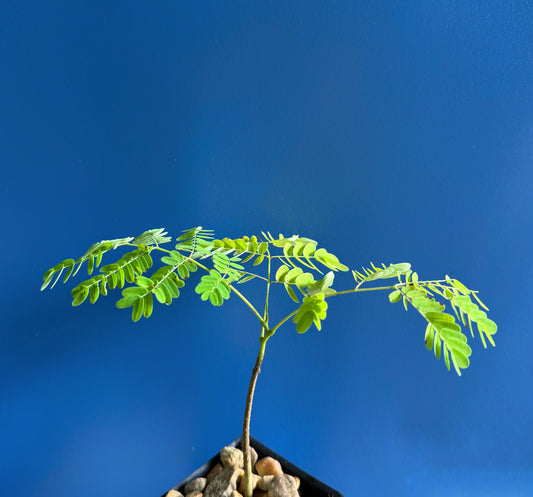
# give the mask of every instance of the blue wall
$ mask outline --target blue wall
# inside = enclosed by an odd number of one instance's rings
[[[239,434],[247,382],[254,361],[259,331],[252,315],[234,298],[216,310],[188,291],[172,307],[158,306],[150,319],[133,324],[127,311],[115,311],[116,295],[72,309],[69,285],[38,293],[43,272],[62,259],[81,256],[94,241],[138,234],[148,228],[165,227],[172,235],[198,224],[213,229],[221,237],[272,231],[312,237],[350,266],[409,261],[422,278],[458,277],[481,293],[499,327],[496,349],[484,351],[477,336],[473,341],[472,365],[460,379],[423,347],[424,324],[417,314],[389,304],[385,294],[365,294],[332,301],[324,328],[300,336],[288,325],[270,342],[257,390],[252,430],[255,437],[348,496],[524,496],[533,486],[532,346],[530,309],[533,130],[533,8],[531,2],[455,1],[397,2],[185,2],[181,1],[33,2],[6,0],[0,6],[0,142],[3,276],[0,345],[0,494],[30,497],[161,495]],[[337,287],[351,286],[350,276],[339,277]]]

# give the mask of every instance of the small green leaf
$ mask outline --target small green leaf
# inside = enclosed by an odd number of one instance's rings
[[[326,319],[327,304],[324,299],[324,294],[317,295],[304,297],[302,303],[293,318],[293,322],[297,323],[297,333],[305,333],[313,322],[319,331],[321,328],[321,320]]]
[[[74,261],[72,261],[73,263],[69,268],[63,279],[63,283],[65,283],[72,274],[74,267]]]
[[[462,293],[467,295],[471,293],[469,289],[463,284],[458,280],[454,279],[450,280],[450,281],[453,286]]]
[[[145,318],[149,318],[151,316],[153,309],[153,298],[152,293],[149,293],[144,297],[143,314]]]
[[[152,289],[152,292],[156,297],[159,303],[164,304],[166,303],[166,296],[165,292],[161,286],[157,286]]]
[[[251,252],[255,254],[257,252],[258,248],[257,238],[254,236],[253,235],[250,239],[250,240],[247,247],[249,252]]]
[[[340,262],[336,256],[327,252],[324,248],[319,248],[321,249],[316,250],[314,254],[315,259],[317,260],[330,269],[335,271],[339,270],[343,271],[347,271],[348,267],[340,263]]]
[[[116,307],[120,309],[124,309],[133,306],[136,301],[137,301],[139,297],[137,296],[127,296],[129,297],[124,297],[118,301],[117,300]]]
[[[160,285],[160,287],[163,291],[165,296],[165,303],[166,305],[170,305],[172,302],[172,297],[171,293],[164,280],[163,280]]]
[[[425,342],[426,348],[430,351],[431,351],[433,347],[434,335],[434,330],[430,323],[426,326],[425,338]]]
[[[487,311],[489,310],[487,306],[481,301],[477,294],[477,292],[472,292],[472,293],[474,297],[480,305],[483,308]]]
[[[190,276],[188,267],[185,265],[179,265],[177,269],[180,278],[185,279],[189,278],[189,276]]]
[[[401,300],[402,296],[402,292],[399,290],[394,290],[394,291],[390,293],[388,297],[390,302],[393,303],[399,302]]]
[[[302,289],[311,285],[316,282],[315,281],[313,275],[310,273],[305,272],[301,274],[295,278],[294,282],[298,288]]]
[[[236,244],[235,241],[232,240],[227,237],[226,236],[223,240],[225,248],[231,249],[235,249],[236,248]]]
[[[144,299],[140,298],[138,299],[137,299],[133,306],[132,315],[132,319],[135,323],[136,322],[141,318],[143,314],[144,304]]]
[[[314,317],[313,313],[309,312],[305,314],[297,321],[296,331],[300,334],[302,334],[306,332],[314,322]]]
[[[95,265],[95,267],[98,267],[101,263],[101,262],[103,255],[104,251],[99,251],[96,256]]]
[[[124,271],[122,267],[119,267],[116,272],[118,280],[118,285],[116,285],[120,288],[123,288],[125,284],[125,276]]]
[[[449,350],[445,347],[443,347],[445,363],[448,371],[450,371],[450,361],[448,351]],[[459,369],[457,372],[460,377],[461,375],[461,373]],[[436,358],[440,359],[440,354],[439,352],[439,357]]]
[[[260,254],[265,254],[268,248],[268,242],[261,242],[258,247],[257,252]]]
[[[303,256],[307,258],[311,257],[315,252],[317,244],[311,242],[306,244],[305,245],[303,249]]]
[[[247,245],[245,241],[241,238],[242,239],[235,239],[234,241],[236,250],[237,250],[242,253],[247,251]]]
[[[286,283],[284,283],[285,290],[286,290],[291,299],[297,303],[299,303],[299,301],[292,287]]]
[[[135,279],[135,275],[132,267],[130,264],[126,264],[123,268],[125,276],[126,281],[129,283],[133,283]]]
[[[137,276],[136,280],[135,278],[135,283],[139,286],[143,288],[150,289],[153,285],[153,281],[149,278],[142,276]]]
[[[88,267],[88,274],[91,275],[93,271],[94,267],[94,256],[90,256],[87,261]]]
[[[165,280],[167,287],[171,294],[172,298],[178,298],[180,294],[179,287],[180,289],[180,285],[177,283],[182,281],[177,278],[175,278],[171,276]]]
[[[440,338],[437,334],[434,334],[434,353],[437,359],[439,360],[441,356],[441,348],[442,342]],[[447,365],[449,371],[449,362]]]
[[[99,296],[99,287],[97,283],[93,283],[91,287],[90,288],[89,296],[90,300],[90,303],[93,304],[96,302]]]
[[[303,274],[303,270],[299,267],[295,267],[289,271],[285,276],[284,281],[289,284],[294,284],[296,280],[297,277]]]
[[[288,266],[284,265],[281,265],[278,269],[275,276],[275,280],[279,282],[283,282],[285,279],[285,277],[290,270]]]
[[[72,306],[78,306],[85,301],[85,300],[89,294],[89,288],[86,286],[79,286],[74,289],[73,289],[72,293],[73,299]]]

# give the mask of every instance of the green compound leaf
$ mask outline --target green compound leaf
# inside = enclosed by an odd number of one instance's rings
[[[328,305],[324,299],[324,294],[317,294],[319,295],[305,296],[297,312],[293,318],[293,322],[296,323],[296,331],[299,333],[305,333],[313,323],[319,331],[321,328],[321,321],[326,318]]]
[[[404,276],[408,278],[411,273],[411,265],[408,263],[398,263],[385,266],[383,263],[381,268],[375,266],[371,263],[372,268],[364,268],[362,269],[365,274],[363,274],[357,271],[352,271],[353,276],[357,284],[360,285],[363,283],[380,279],[386,279],[391,278]]]
[[[205,230],[200,226],[187,230],[185,230],[181,236],[177,238],[177,243],[175,247],[178,250],[186,250],[191,252],[190,257],[197,258],[195,257],[204,255],[208,256],[212,250],[213,246],[213,239],[214,237],[213,230]]]
[[[47,271],[44,276],[44,281],[41,290],[46,288],[57,273],[57,277],[52,286],[54,286],[64,269],[68,270],[63,281],[66,282],[68,278],[77,274],[84,262],[87,262],[88,275],[91,275],[95,268],[101,264],[103,254],[109,251],[125,245],[137,245],[143,254],[143,260],[139,261],[141,270],[146,265],[151,266],[151,259],[149,255],[149,245],[156,245],[159,243],[164,243],[172,239],[164,236],[163,228],[160,229],[149,230],[135,238],[133,237],[120,238],[109,240],[103,240],[90,246],[84,255],[76,260],[70,259],[63,261]],[[78,267],[74,270],[75,264]]]
[[[201,279],[200,283],[196,286],[195,291],[196,293],[200,294],[202,300],[205,301],[209,299],[212,305],[219,306],[223,304],[224,300],[229,299],[230,295],[230,288],[228,283],[217,270],[210,270],[209,275],[204,275]]]
[[[398,288],[404,298],[424,316],[428,323],[425,334],[425,343],[428,350],[433,349],[435,357],[438,359],[443,355],[448,371],[451,368],[450,359],[457,374],[461,376],[461,370],[466,368],[470,365],[469,358],[471,354],[471,350],[467,343],[467,337],[462,333],[461,326],[455,322],[454,316],[443,312],[446,307],[429,295],[427,290],[412,283]]]
[[[212,259],[214,267],[222,276],[230,281],[236,281],[241,277],[243,268],[245,267],[238,263],[242,260],[238,257],[229,257],[225,254],[221,252],[214,252]]]
[[[152,284],[151,291],[160,303],[170,305],[173,299],[178,298],[180,294],[179,289],[183,287],[185,284],[174,271],[176,266],[163,266],[154,273],[150,278]]]
[[[170,237],[166,237],[167,232],[164,231],[164,227],[159,229],[154,229],[148,230],[141,234],[130,242],[134,245],[157,245],[169,242],[173,239]]]
[[[55,275],[57,277],[51,287],[52,288],[54,287],[61,275],[65,268],[67,272],[63,280],[65,283],[70,276],[73,270],[75,263],[74,259],[66,259],[48,270],[44,275],[43,279],[43,283],[40,289],[43,290],[47,287],[54,278]]]
[[[471,301],[470,295],[455,295],[450,301],[453,307],[459,309],[463,322],[465,321],[464,316],[468,316],[468,325],[473,336],[472,322],[476,323],[480,337],[484,347],[487,348],[485,337],[493,347],[496,346],[492,337],[497,331],[497,326],[495,322],[488,318],[486,313],[480,309],[478,305]]]

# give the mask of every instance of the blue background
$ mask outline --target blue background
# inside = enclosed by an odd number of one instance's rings
[[[236,237],[266,230],[311,237],[354,269],[373,263],[410,261],[423,279],[437,279],[449,273],[479,291],[499,327],[496,349],[484,351],[476,335],[470,367],[460,379],[425,349],[421,316],[388,303],[385,292],[332,299],[324,329],[300,336],[288,325],[271,340],[257,389],[252,432],[261,441],[347,496],[527,496],[533,487],[533,432],[531,302],[533,111],[533,3],[526,1],[328,2],[6,1],[0,4],[0,142],[3,277],[0,343],[0,494],[47,497],[159,496],[239,435],[246,388],[257,348],[259,330],[254,318],[236,298],[216,309],[200,301],[191,285],[171,307],[157,306],[151,319],[132,324],[129,312],[114,309],[118,294],[72,309],[69,284],[39,294],[43,272],[64,258],[79,258],[94,241],[139,234],[147,228],[165,227],[172,235],[198,224],[216,230],[216,235]],[[350,275],[338,275],[336,289],[352,286]],[[290,301],[281,294],[278,313],[290,310]]]

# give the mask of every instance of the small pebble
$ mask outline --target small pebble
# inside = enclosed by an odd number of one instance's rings
[[[298,493],[295,480],[292,476],[286,475],[276,475],[272,480],[270,487],[268,491],[268,497],[298,497]]]
[[[256,463],[255,468],[258,474],[262,476],[267,475],[282,475],[283,473],[280,462],[268,456],[263,458]]]
[[[219,474],[208,483],[204,493],[204,497],[226,497],[232,494],[230,493],[237,488],[237,480],[244,470],[231,467],[225,467]]]
[[[232,447],[224,447],[220,452],[220,456],[221,462],[224,467],[230,466],[240,468],[244,468],[243,457],[243,452],[239,449]]]
[[[209,472],[206,477],[206,478],[208,482],[212,480],[215,477],[222,471],[223,467],[221,463],[217,463]]]
[[[202,492],[205,488],[207,483],[207,479],[202,477],[199,477],[194,479],[187,483],[184,489],[186,495],[194,491],[198,491]]]
[[[184,497],[182,493],[176,490],[172,489],[165,494],[165,497]]]
[[[258,459],[258,455],[256,451],[253,447],[250,447],[250,456],[252,469],[254,467]]]

